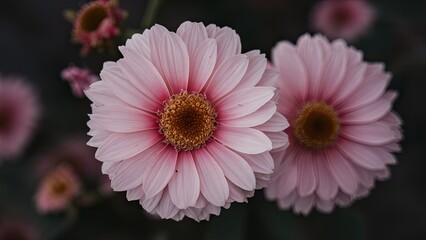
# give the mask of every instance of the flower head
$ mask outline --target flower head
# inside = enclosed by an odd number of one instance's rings
[[[117,36],[120,32],[119,25],[124,19],[125,13],[118,6],[117,1],[111,0],[97,0],[89,3],[85,4],[77,14],[74,23],[73,37],[76,42],[83,44],[83,53],[87,53],[92,49],[100,47],[109,44],[113,38]]]
[[[55,168],[44,177],[41,182],[37,191],[36,196],[36,206],[38,211],[42,213],[47,213],[52,212],[63,211],[69,204],[78,194],[80,189],[80,184],[79,180],[73,171],[68,165],[62,165]]]
[[[93,102],[91,119],[88,123],[92,138],[87,144],[98,148],[95,157],[103,162],[102,171],[111,177],[113,190],[126,191],[128,200],[138,200],[144,209],[163,218],[181,219],[188,216],[198,221],[209,218],[210,214],[219,215],[221,207],[228,207],[232,201],[243,202],[253,195],[255,189],[263,187],[271,174],[274,166],[269,150],[282,149],[288,145],[287,135],[282,131],[288,126],[284,116],[276,112],[275,89],[272,85],[277,78],[277,73],[266,68],[266,57],[257,50],[242,54],[239,36],[229,27],[220,28],[214,25],[205,26],[201,23],[184,22],[178,29],[176,34],[157,24],[142,34],[135,34],[120,50],[124,57],[116,62],[106,62],[100,75],[102,80],[91,85],[86,94]]]
[[[96,75],[92,74],[90,70],[86,68],[81,68],[71,65],[61,71],[61,75],[62,79],[69,82],[71,86],[73,92],[75,96],[79,97],[83,97],[84,95],[84,90],[87,90],[92,83],[98,81],[99,79]]]
[[[20,79],[12,78],[0,78],[0,159],[5,158],[13,157],[19,154],[28,140],[36,125],[36,121],[38,120],[40,109],[33,89],[27,84]]]
[[[273,50],[273,64],[281,74],[277,85],[280,89],[279,111],[288,118],[291,126],[286,131],[289,136],[290,145],[286,152],[273,153],[276,166],[270,185],[266,190],[268,198],[277,200],[280,207],[284,209],[291,208],[297,213],[308,214],[314,206],[322,212],[331,212],[335,204],[347,207],[353,200],[367,195],[374,185],[375,179],[383,179],[389,176],[388,165],[397,162],[391,153],[400,150],[397,142],[401,139],[400,126],[401,122],[397,115],[390,110],[397,95],[394,91],[384,91],[390,79],[390,74],[384,72],[384,65],[379,63],[372,64],[363,61],[361,53],[340,40],[336,40],[331,43],[319,35],[313,36],[303,35],[295,46],[285,41],[279,42]]]
[[[325,0],[318,2],[313,11],[311,18],[311,23],[314,28],[330,37],[336,37],[343,38],[347,40],[352,40],[366,32],[371,25],[375,17],[374,9],[364,0]]]

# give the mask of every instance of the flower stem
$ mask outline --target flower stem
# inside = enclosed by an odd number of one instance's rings
[[[161,4],[161,0],[152,0],[148,2],[146,12],[145,10],[145,14],[143,17],[141,21],[141,27],[143,28],[147,28],[153,25],[156,14]]]

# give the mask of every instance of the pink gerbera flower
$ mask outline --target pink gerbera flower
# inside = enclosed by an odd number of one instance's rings
[[[34,90],[27,84],[19,79],[13,78],[4,78],[0,80],[0,159],[5,158],[13,157],[20,153],[34,129],[39,115],[39,106],[37,102]]]
[[[83,54],[87,54],[91,50],[109,44],[113,38],[120,34],[119,24],[124,20],[125,14],[123,10],[118,7],[118,2],[114,0],[98,0],[85,4],[77,14],[74,23],[73,37],[76,42],[83,44]]]
[[[80,189],[80,184],[79,180],[73,171],[72,168],[67,165],[62,165],[55,168],[44,177],[41,182],[37,191],[36,196],[36,206],[37,210],[41,213],[45,213],[63,211],[69,204],[78,194]]]
[[[92,74],[90,70],[86,68],[80,68],[76,66],[70,65],[70,66],[66,68],[61,71],[61,75],[62,79],[69,82],[71,86],[74,95],[78,97],[83,97],[84,95],[84,90],[87,90],[92,83],[99,80],[98,76]]]
[[[289,119],[291,127],[286,130],[290,140],[290,146],[287,151],[274,153],[276,167],[272,181],[266,192],[269,199],[277,199],[279,206],[284,209],[293,208],[294,212],[308,214],[315,205],[319,211],[330,212],[335,204],[346,207],[355,199],[366,196],[373,187],[375,179],[383,179],[389,176],[388,164],[396,164],[396,159],[390,152],[399,151],[398,142],[401,138],[399,117],[390,110],[397,95],[394,91],[384,91],[390,79],[390,74],[384,72],[383,63],[367,63],[362,60],[362,53],[348,46],[341,40],[330,42],[318,35],[314,37],[305,34],[299,40],[296,47],[285,41],[280,42],[273,50],[273,63],[280,72],[280,78],[277,84],[281,90],[278,110]]]
[[[366,1],[362,0],[322,0],[314,8],[311,18],[311,23],[314,28],[330,37],[336,37],[343,38],[347,40],[352,40],[366,32],[371,25],[375,17],[375,11]]]
[[[115,191],[127,191],[127,200],[139,200],[144,209],[163,218],[181,219],[186,215],[198,221],[209,218],[210,214],[218,215],[221,207],[228,207],[233,201],[242,202],[253,195],[255,189],[264,186],[274,166],[269,150],[283,148],[288,144],[287,136],[282,130],[287,127],[286,119],[276,111],[276,104],[273,100],[276,90],[272,85],[278,77],[275,71],[266,69],[266,58],[256,50],[241,55],[240,37],[229,27],[220,28],[214,25],[205,26],[201,23],[184,22],[178,29],[176,34],[157,24],[142,34],[135,34],[120,50],[124,57],[116,62],[106,62],[100,75],[102,80],[93,84],[86,94],[93,102],[93,113],[88,124],[91,129],[89,133],[93,137],[88,144],[97,148],[96,158],[103,162],[103,172],[109,174]]]

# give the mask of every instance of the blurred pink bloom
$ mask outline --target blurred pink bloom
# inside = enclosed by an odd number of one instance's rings
[[[101,164],[94,157],[94,150],[86,145],[87,139],[84,137],[72,137],[66,139],[54,146],[51,150],[37,158],[37,165],[35,169],[36,173],[36,177],[40,177],[46,174],[54,168],[61,165],[65,164],[71,167],[77,175],[81,178],[91,182],[95,181],[100,183],[102,174],[99,169]]]
[[[348,40],[352,40],[356,38],[367,31],[372,24],[375,17],[375,11],[370,4],[363,0],[324,0],[317,3],[313,10],[311,18],[311,24],[315,30],[319,31],[330,37],[334,38],[336,37]]]
[[[278,110],[289,119],[291,127],[286,130],[290,140],[290,146],[286,152],[277,152],[273,154],[276,166],[270,185],[266,190],[267,198],[276,199],[282,209],[292,208],[295,213],[308,214],[314,206],[323,213],[333,211],[334,205],[347,206],[356,199],[366,196],[373,187],[376,179],[382,180],[390,176],[388,165],[397,163],[392,153],[400,150],[398,143],[402,137],[400,130],[401,121],[395,113],[391,112],[392,104],[397,96],[396,92],[385,90],[392,76],[384,71],[384,65],[380,63],[373,64],[362,61],[362,53],[348,46],[341,39],[330,42],[320,35],[313,36],[303,35],[295,46],[285,41],[279,42],[273,50],[273,63],[281,74],[277,85],[281,90]]]
[[[41,239],[40,237],[40,233],[31,225],[27,222],[20,219],[10,218],[10,217],[6,219],[2,219],[0,223],[0,240],[37,240]]]
[[[26,83],[17,78],[8,78],[0,77],[0,159],[5,158],[13,157],[21,153],[25,144],[26,144],[36,125],[40,112],[39,106],[36,97],[34,90]]]
[[[91,84],[99,80],[99,79],[96,75],[92,74],[91,73],[89,69],[85,68],[81,68],[71,65],[70,66],[66,68],[61,71],[61,76],[62,78],[70,83],[72,90],[75,96],[79,97],[83,97],[84,95],[84,90],[88,89],[90,85]]]
[[[114,0],[99,0],[90,2],[84,5],[77,14],[74,23],[73,37],[76,42],[83,44],[83,54],[87,54],[91,50],[109,44],[113,38],[120,34],[119,24],[124,20],[125,12],[118,7],[118,2]]]
[[[55,168],[43,178],[40,184],[36,194],[36,206],[37,210],[41,213],[45,213],[63,211],[69,204],[78,194],[80,189],[80,184],[79,180],[70,167],[64,164]]]
[[[178,221],[187,216],[197,221],[209,219],[210,214],[218,215],[222,207],[228,208],[233,201],[244,202],[253,195],[255,189],[265,186],[274,166],[269,150],[284,149],[289,142],[283,130],[288,126],[286,119],[276,111],[276,103],[273,99],[277,90],[273,86],[278,74],[273,70],[266,69],[266,57],[257,50],[242,54],[240,37],[229,27],[220,28],[214,25],[205,26],[201,23],[184,22],[178,29],[177,33],[171,32],[162,26],[156,25],[142,34],[136,34],[119,49],[124,57],[116,62],[106,62],[101,73],[101,81],[92,84],[86,95],[93,101],[89,124],[91,139],[87,144],[97,148],[96,158],[103,162],[102,171],[110,176],[114,191],[127,191],[127,200],[138,200],[145,210],[162,218],[172,218]]]

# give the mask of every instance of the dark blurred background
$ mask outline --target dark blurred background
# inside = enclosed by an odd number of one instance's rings
[[[87,1],[61,0],[2,0],[0,10],[0,74],[20,74],[36,88],[43,110],[42,119],[24,154],[16,161],[4,163],[0,166],[0,219],[20,218],[29,222],[47,239],[246,239],[426,239],[426,161],[424,152],[426,148],[426,102],[426,39],[426,1],[379,0],[370,2],[377,10],[377,17],[368,33],[350,44],[363,51],[365,60],[385,62],[387,70],[394,75],[389,87],[400,92],[394,108],[402,117],[405,138],[402,143],[403,152],[397,155],[399,164],[391,167],[392,177],[384,182],[377,182],[369,197],[355,202],[351,207],[344,209],[338,208],[331,214],[321,214],[314,210],[308,217],[296,216],[290,211],[279,211],[275,204],[266,201],[260,191],[246,204],[236,204],[208,222],[197,223],[189,218],[177,223],[171,220],[157,220],[147,215],[137,202],[126,202],[125,193],[115,193],[89,206],[80,208],[72,223],[69,223],[69,213],[41,215],[34,208],[34,197],[38,182],[32,173],[38,156],[48,151],[64,138],[75,136],[85,136],[88,129],[86,124],[90,110],[90,101],[73,97],[69,84],[61,79],[60,71],[70,63],[98,70],[108,57],[100,55],[83,58],[79,55],[80,45],[70,43],[72,25],[63,18],[64,9],[78,9]],[[308,16],[317,1],[311,0],[211,0],[201,1],[179,0],[162,0],[154,21],[174,31],[184,20],[200,21],[234,28],[241,37],[244,52],[254,49],[259,49],[270,57],[270,51],[277,41],[285,39],[295,42],[300,35],[306,32],[313,33]],[[140,22],[145,13],[147,0],[122,0],[119,5],[130,14],[124,26],[142,30]]]

